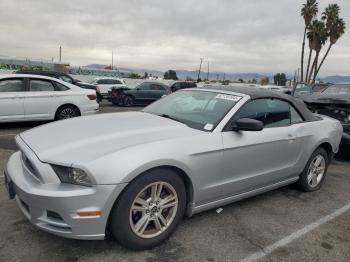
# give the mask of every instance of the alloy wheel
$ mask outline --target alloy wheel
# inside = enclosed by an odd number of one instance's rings
[[[72,118],[77,116],[75,111],[73,111],[75,110],[69,107],[65,108],[60,112],[60,119],[65,119]]]
[[[155,182],[143,188],[134,200],[130,209],[130,213],[129,220],[132,231],[138,236],[142,238],[153,238],[163,233],[172,223],[176,215],[178,207],[178,197],[174,188],[169,184],[165,182]]]
[[[323,155],[316,155],[312,161],[311,162],[308,171],[307,180],[310,187],[317,187],[322,180],[323,177],[325,173],[326,165],[326,161]]]

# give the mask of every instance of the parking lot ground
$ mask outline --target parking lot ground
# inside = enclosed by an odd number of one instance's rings
[[[349,261],[350,253],[350,162],[335,160],[329,169],[323,189],[314,193],[303,193],[290,186],[273,191],[223,207],[223,211],[219,214],[214,210],[204,212],[182,221],[178,229],[170,239],[162,245],[149,251],[137,252],[127,250],[110,239],[103,241],[83,241],[60,238],[38,230],[28,222],[17,207],[15,201],[8,200],[2,179],[0,179],[0,261],[145,261],[256,261],[319,261]],[[16,150],[13,140],[15,134],[38,125],[42,123],[4,124],[0,129],[0,177],[8,157]],[[113,107],[106,103],[101,109],[101,113],[127,110],[131,109]],[[130,108],[135,111],[141,108]]]

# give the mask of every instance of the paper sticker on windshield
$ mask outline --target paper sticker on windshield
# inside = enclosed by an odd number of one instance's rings
[[[228,100],[236,102],[238,102],[241,98],[240,96],[225,94],[219,94],[214,98]]]
[[[204,128],[204,129],[209,131],[213,129],[214,125],[213,127],[213,124],[209,124],[209,123],[205,125]]]

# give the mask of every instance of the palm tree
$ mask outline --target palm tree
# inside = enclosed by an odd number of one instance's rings
[[[305,41],[306,37],[307,29],[311,23],[312,19],[317,15],[318,11],[318,2],[317,4],[316,0],[307,0],[307,1],[303,6],[301,10],[301,15],[304,19],[305,23],[304,34],[302,46],[301,61],[301,80],[303,80],[304,72],[303,73],[304,65],[304,57]]]
[[[316,77],[332,47],[345,32],[346,27],[343,19],[338,17],[339,13],[339,8],[336,4],[334,5],[330,5],[328,6],[323,14],[322,19],[327,21],[326,22],[326,26],[328,31],[330,43],[326,52],[319,66],[316,71]]]
[[[309,32],[308,30],[307,36],[309,40],[309,43],[310,49],[315,51],[316,53],[313,64],[311,69],[308,73],[306,82],[310,82],[312,75],[313,72],[315,72],[314,76],[313,81],[314,82],[316,75],[315,76],[318,66],[317,68],[318,62],[319,54],[328,37],[328,33],[324,22],[319,20],[314,20],[310,25],[308,28]]]
[[[329,4],[329,6],[325,8],[325,10],[322,14],[322,20],[325,21],[326,21],[326,26],[329,31],[332,25],[334,20],[339,17],[340,7],[336,4]]]

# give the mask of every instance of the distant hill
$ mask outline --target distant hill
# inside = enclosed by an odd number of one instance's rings
[[[272,81],[274,73],[263,74],[257,73],[225,73],[225,79],[228,80],[239,80],[237,79],[250,80],[254,79],[259,80],[264,77],[269,77]],[[131,73],[136,73],[142,75],[146,72],[150,75],[151,74],[154,76],[163,77],[164,73],[163,71],[146,69],[138,68],[118,68],[120,72]],[[337,83],[346,82],[350,82],[350,76],[345,76],[335,75],[333,76],[327,76],[320,79],[324,82]],[[175,70],[179,79],[185,79],[188,77],[196,80],[198,75],[198,70]],[[209,79],[218,79],[222,80],[224,76],[224,72],[211,72],[209,75]],[[95,64],[91,64],[83,67],[93,69],[103,69],[108,65]],[[200,77],[204,80],[207,76],[207,72],[202,71]],[[288,79],[293,79],[294,75],[290,75],[286,74]]]
[[[240,79],[247,80],[255,79],[258,80],[266,76],[271,77],[271,75],[264,75],[257,73],[234,73],[214,72],[210,72],[209,75],[209,79],[223,79],[225,73],[225,79],[228,80],[236,80]],[[197,79],[198,75],[198,71],[197,70],[193,71],[181,70],[176,70],[177,76],[182,79],[186,79],[188,77],[195,79]],[[200,75],[201,80],[202,79],[207,78],[207,72],[203,71],[202,71]]]
[[[332,76],[328,76],[320,79],[324,82],[335,83],[350,82],[350,76],[343,76],[336,75]]]

